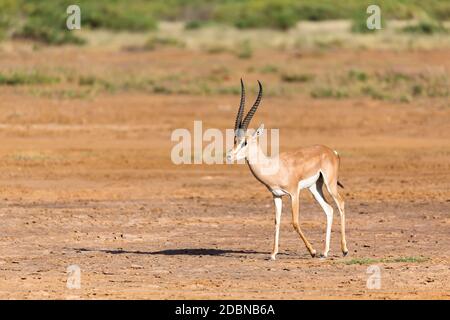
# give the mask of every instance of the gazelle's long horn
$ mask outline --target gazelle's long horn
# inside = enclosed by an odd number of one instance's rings
[[[235,122],[235,126],[234,130],[236,135],[238,130],[241,128],[241,124],[243,116],[245,104],[245,89],[244,84],[242,78],[241,79],[241,97],[239,109],[237,114]]]
[[[242,122],[241,127],[244,131],[247,130],[249,124],[256,111],[258,108],[261,101],[263,91],[261,82],[258,79],[259,88],[259,92],[256,100],[254,104],[247,114]]]

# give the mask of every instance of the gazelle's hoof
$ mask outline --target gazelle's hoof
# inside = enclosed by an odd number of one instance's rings
[[[310,253],[312,257],[312,258],[316,257],[316,250],[312,249],[314,250],[310,251]]]
[[[276,254],[272,254],[271,256],[270,254],[270,258],[267,260],[275,261],[276,259]]]
[[[344,257],[347,256],[348,252],[348,250],[344,251],[343,250],[343,255]]]
[[[321,256],[318,257],[323,258],[327,258],[328,257],[328,253],[325,252],[319,255]]]

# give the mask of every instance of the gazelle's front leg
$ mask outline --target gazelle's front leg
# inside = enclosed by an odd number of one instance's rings
[[[278,253],[279,239],[279,233],[281,220],[282,206],[282,198],[280,197],[275,196],[273,197],[275,208],[275,226],[274,243],[272,252],[270,257],[272,261],[276,259],[276,254]]]
[[[299,223],[299,195],[294,193],[295,194],[291,194],[292,212],[292,220],[294,229],[295,229],[304,243],[312,257],[315,257],[316,253],[316,251],[309,242],[306,238],[301,229]]]

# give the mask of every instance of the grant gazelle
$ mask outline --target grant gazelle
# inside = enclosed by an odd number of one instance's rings
[[[266,186],[272,195],[275,207],[275,231],[273,248],[270,258],[275,261],[278,251],[280,226],[282,207],[282,196],[288,195],[291,199],[293,227],[299,235],[312,257],[316,257],[316,252],[300,228],[299,219],[299,194],[300,190],[307,188],[325,212],[327,220],[325,246],[322,256],[327,258],[330,246],[331,229],[333,218],[333,209],[324,196],[323,191],[324,185],[335,202],[341,217],[341,249],[345,257],[348,252],[345,236],[345,216],[344,201],[338,192],[338,185],[343,187],[338,180],[338,174],[340,158],[337,152],[323,145],[317,145],[300,148],[294,151],[284,152],[275,157],[267,157],[259,146],[258,136],[262,135],[264,131],[263,123],[254,133],[248,132],[248,126],[260,103],[262,96],[262,84],[258,81],[259,91],[256,101],[243,120],[245,93],[244,85],[241,78],[241,100],[235,123],[235,140],[234,147],[226,154],[229,162],[245,158],[250,170],[257,180]]]

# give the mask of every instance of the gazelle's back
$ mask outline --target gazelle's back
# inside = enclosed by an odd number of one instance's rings
[[[332,149],[323,145],[315,145],[311,146],[305,147],[296,150],[284,152],[280,154],[280,165],[286,168],[289,168],[289,172],[294,180],[298,181],[306,179],[315,175],[320,171],[325,174],[331,174],[330,169],[339,164],[339,158],[336,152]]]

